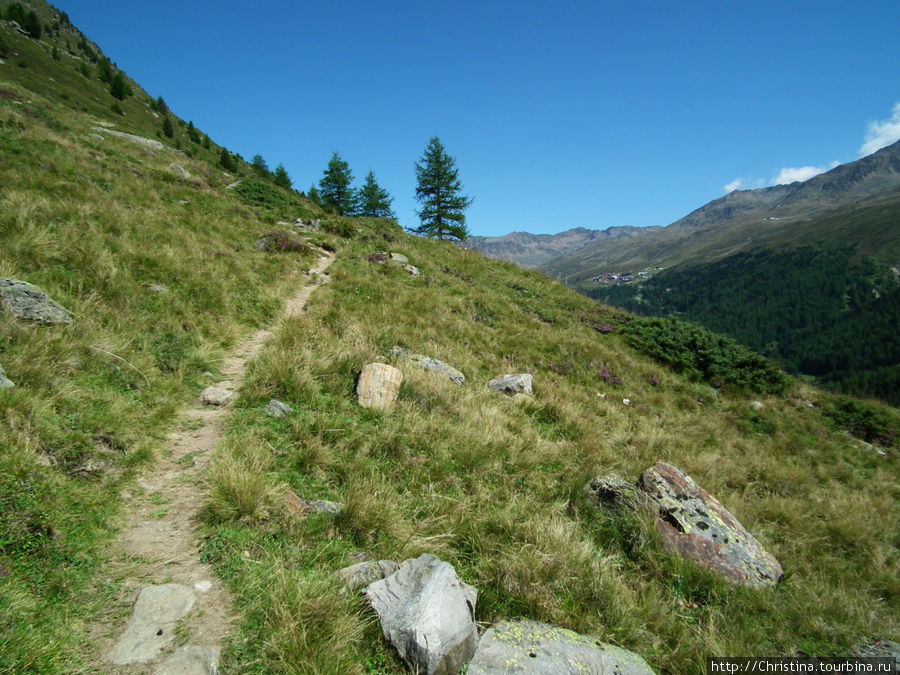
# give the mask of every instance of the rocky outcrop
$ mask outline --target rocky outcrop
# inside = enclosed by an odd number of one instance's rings
[[[381,410],[386,410],[392,408],[397,398],[403,378],[402,372],[392,366],[381,363],[371,363],[363,367],[357,383],[357,397],[359,405],[366,408]]]
[[[174,640],[176,623],[191,610],[196,599],[194,592],[189,587],[179,584],[166,584],[157,586],[146,586],[141,589],[133,610],[132,616],[123,634],[108,655],[108,660],[114,664],[121,665],[133,663],[143,663],[153,660],[161,650]]]
[[[168,168],[175,174],[182,178],[187,179],[191,178],[191,174],[185,169],[176,163],[173,162],[168,165]]]
[[[153,675],[215,675],[218,671],[221,649],[217,647],[184,646],[178,649],[168,656],[158,668],[153,671]]]
[[[667,548],[671,551],[689,558],[699,564],[717,570],[733,583],[755,587],[771,587],[778,583],[784,574],[780,564],[717,500],[676,467],[663,462],[658,462],[639,477],[638,486],[658,508],[657,527]]]
[[[395,562],[390,560],[381,560],[377,561],[364,561],[338,570],[335,575],[344,582],[349,589],[354,591],[367,586],[374,582],[385,578],[396,572],[400,566]]]
[[[597,476],[587,483],[584,488],[584,493],[590,503],[611,512],[615,512],[624,509],[634,509],[644,501],[636,486],[618,476]]]
[[[476,653],[467,670],[469,675],[498,675],[510,673],[521,673],[539,675],[581,675],[585,673],[627,675],[652,675],[653,671],[642,657],[632,652],[565,629],[529,620],[500,621],[485,632],[481,639]]]
[[[41,289],[27,282],[9,278],[0,278],[0,303],[12,313],[17,318],[48,324],[71,323],[73,317],[72,313],[55,302]]]
[[[127,140],[131,142],[151,148],[160,150],[164,147],[162,143],[158,141],[140,136],[103,127],[92,127],[93,130],[101,132]]]
[[[491,389],[511,396],[517,394],[532,395],[532,385],[533,379],[532,374],[509,374],[498,377],[490,381],[488,385]]]
[[[465,381],[465,377],[461,372],[444,362],[425,355],[412,353],[400,347],[395,347],[391,350],[391,354],[402,358],[423,369],[444,375],[454,383],[461,386]]]
[[[369,585],[363,592],[379,618],[384,636],[396,649],[412,671],[430,675],[455,675],[473,656],[478,641],[474,615],[477,593],[475,589],[459,580],[452,566],[427,553],[416,559],[405,561],[396,573]]]

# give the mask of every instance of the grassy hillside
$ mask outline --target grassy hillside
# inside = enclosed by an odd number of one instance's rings
[[[317,246],[336,251],[331,281],[313,294],[306,315],[286,321],[252,366],[209,474],[203,552],[236,594],[241,621],[223,660],[223,672],[402,673],[364,601],[341,590],[331,573],[361,555],[399,560],[428,551],[453,564],[462,579],[479,589],[478,622],[518,616],[549,621],[637,651],[661,672],[697,673],[711,654],[847,654],[859,640],[900,635],[900,539],[900,489],[896,460],[900,421],[892,408],[846,400],[786,379],[770,364],[732,342],[687,324],[652,321],[605,308],[541,276],[447,245],[406,235],[391,221],[327,219],[322,232],[293,234],[278,221],[323,214],[298,195],[246,177],[236,189],[201,142],[192,157],[177,152],[175,139],[158,139],[150,104],[118,117],[98,83],[94,109],[66,99],[37,71],[57,65],[48,46],[0,28],[14,55],[0,69],[0,274],[37,284],[76,315],[68,327],[25,323],[0,310],[0,364],[16,386],[0,394],[0,672],[82,672],[94,661],[95,638],[88,627],[108,612],[124,581],[105,552],[121,523],[123,495],[133,490],[137,470],[152,468],[179,409],[208,382],[238,338],[271,321],[286,296],[303,283]],[[581,487],[596,474],[617,472],[631,480],[659,459],[674,463],[714,495],[781,561],[787,577],[774,591],[741,589],[666,553],[648,518],[606,516],[586,504]],[[396,409],[386,414],[361,409],[353,392],[360,367],[375,359],[396,364],[406,375]],[[467,375],[461,388],[390,356],[395,345],[443,359]],[[519,403],[488,390],[487,380],[510,371],[535,374],[534,399]],[[333,499],[347,505],[341,516],[294,516],[282,504],[287,488],[302,497]],[[166,142],[156,150],[92,129],[104,122]],[[418,278],[369,256],[380,251],[404,252],[423,273]],[[272,397],[293,405],[295,413],[275,420],[262,411]],[[259,236],[276,230],[294,244],[256,251]],[[26,69],[14,64],[28,48],[36,49]],[[884,457],[863,445],[864,439],[891,451]]]

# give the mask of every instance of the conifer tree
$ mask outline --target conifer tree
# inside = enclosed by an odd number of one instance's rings
[[[116,71],[115,75],[112,78],[110,85],[110,92],[113,97],[119,100],[123,100],[132,94],[131,88],[121,71]]]
[[[253,156],[251,162],[251,166],[254,171],[261,177],[266,177],[269,173],[269,169],[267,164],[262,155],[258,154]]]
[[[358,206],[358,214],[364,216],[382,218],[397,218],[391,207],[393,199],[387,191],[378,184],[375,178],[374,172],[371,169],[366,176],[365,182],[359,191]]]
[[[171,138],[174,136],[174,129],[171,120],[167,114],[164,118],[162,125],[162,132],[166,137]]]
[[[292,185],[292,182],[283,164],[279,164],[274,173],[274,183],[277,185],[286,189],[291,189]]]
[[[318,190],[315,185],[316,184],[311,184],[306,196],[311,201],[317,205],[322,207],[322,200]]]
[[[156,100],[156,110],[161,114],[166,114],[170,111],[168,107],[162,96],[159,96]]]
[[[465,225],[464,210],[472,203],[472,199],[461,194],[462,189],[454,159],[447,154],[444,147],[437,137],[432,137],[429,141],[423,156],[415,165],[417,181],[416,200],[422,203],[422,209],[417,212],[421,225],[412,232],[440,239],[465,240],[469,233]]]
[[[347,162],[341,159],[339,153],[334,152],[319,184],[319,191],[323,205],[327,208],[333,208],[341,215],[352,213],[355,207],[356,198],[355,191],[351,186],[353,179],[352,173]]]

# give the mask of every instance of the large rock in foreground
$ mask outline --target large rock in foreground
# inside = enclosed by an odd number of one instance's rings
[[[477,642],[477,630],[474,621],[474,612],[477,596],[475,589],[459,580],[452,566],[427,553],[416,559],[405,561],[396,573],[371,584],[363,591],[379,618],[385,638],[394,646],[412,671],[428,675],[456,675],[474,654]]]
[[[719,571],[734,584],[756,587],[772,587],[784,576],[780,564],[719,502],[679,469],[664,462],[658,462],[639,477],[638,486],[658,507],[657,528],[669,550],[689,558],[699,564]]]
[[[73,314],[55,302],[41,289],[29,283],[19,280],[7,278],[0,278],[0,302],[17,318],[49,324],[64,323],[71,323]]]
[[[444,362],[425,355],[412,353],[400,347],[394,347],[391,351],[391,353],[407,360],[419,367],[425,370],[435,372],[444,375],[452,382],[458,385],[462,385],[465,381],[465,377],[461,372]]]
[[[403,378],[402,372],[392,366],[380,363],[371,363],[363,367],[357,383],[357,396],[360,407],[382,410],[390,409],[394,404],[397,398]]]
[[[585,674],[650,675],[654,672],[642,657],[629,651],[568,630],[529,620],[498,622],[485,632],[481,639],[476,653],[467,670],[469,675],[498,675],[510,673],[523,673],[537,675],[581,675]]]

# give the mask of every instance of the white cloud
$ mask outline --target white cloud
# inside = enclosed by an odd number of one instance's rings
[[[892,109],[892,116],[888,119],[869,123],[865,137],[865,141],[859,150],[860,157],[866,156],[900,139],[900,102],[896,102]]]
[[[724,186],[724,190],[726,194],[738,189],[742,187],[744,182],[742,178],[737,178],[732,181]]]
[[[782,168],[776,176],[772,179],[771,184],[774,185],[789,184],[798,181],[803,182],[815,176],[825,172],[838,165],[838,161],[832,161],[828,166],[824,167],[805,166],[803,167],[790,167]]]

